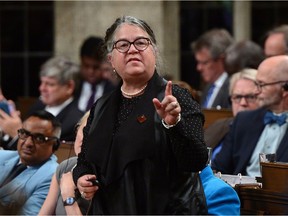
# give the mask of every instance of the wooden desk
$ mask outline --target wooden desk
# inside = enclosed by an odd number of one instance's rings
[[[235,187],[240,199],[241,203],[241,214],[251,214],[262,215],[266,214],[281,215],[288,215],[288,189],[287,185],[288,167],[288,163],[278,162],[261,162],[260,164],[262,168],[262,188],[249,185],[239,185]]]
[[[209,125],[213,123],[217,120],[223,118],[228,118],[233,117],[233,114],[231,110],[229,109],[223,109],[219,110],[215,109],[202,109],[202,111],[205,117],[205,120],[204,129],[208,127]]]
[[[287,215],[288,213],[288,194],[276,192],[259,188],[245,187],[239,187],[237,190],[241,203],[241,215],[249,214],[260,215],[272,214],[275,215]]]
[[[31,106],[36,102],[38,98],[34,97],[19,97],[16,102],[16,105],[17,109],[21,112],[21,118],[24,119],[27,117],[27,113]]]

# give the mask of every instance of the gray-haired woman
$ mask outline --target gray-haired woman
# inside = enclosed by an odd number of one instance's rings
[[[146,22],[130,16],[125,16],[117,19],[114,23],[106,32],[105,42],[109,59],[115,71],[122,80],[117,89],[109,95],[98,100],[91,110],[87,125],[84,130],[84,136],[82,148],[79,156],[77,165],[73,172],[74,181],[82,195],[87,199],[93,199],[91,214],[160,214],[187,213],[185,208],[178,203],[182,195],[179,191],[184,190],[185,184],[192,181],[188,172],[203,170],[207,161],[207,150],[203,138],[203,117],[201,113],[199,104],[195,102],[188,91],[177,86],[172,85],[171,81],[166,81],[157,74],[159,59],[155,36],[153,32]],[[97,179],[97,185],[93,186],[92,180]]]

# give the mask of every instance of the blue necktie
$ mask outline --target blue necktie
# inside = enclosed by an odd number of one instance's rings
[[[206,108],[207,108],[208,103],[213,93],[215,86],[216,85],[212,84],[209,89],[207,93],[207,95],[204,102],[203,107]]]
[[[286,124],[286,118],[287,118],[286,114],[281,114],[283,115],[278,116],[269,111],[265,114],[264,118],[264,122],[265,126],[267,124],[277,123],[280,126],[284,124],[285,122]]]

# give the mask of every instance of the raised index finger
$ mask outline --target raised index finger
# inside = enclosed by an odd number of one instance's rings
[[[165,96],[172,95],[172,81],[168,81],[166,87],[165,92]]]

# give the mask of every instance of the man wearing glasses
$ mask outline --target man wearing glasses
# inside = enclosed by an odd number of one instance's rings
[[[10,214],[33,215],[37,215],[48,193],[51,179],[58,165],[56,156],[52,154],[59,146],[59,140],[61,132],[61,126],[58,120],[50,113],[44,110],[41,110],[34,113],[24,121],[22,128],[18,129],[18,136],[17,151],[0,150],[0,168],[1,172],[0,179],[0,214]]]
[[[229,32],[224,29],[213,29],[206,32],[202,35],[194,42],[192,44],[192,49],[196,59],[197,63],[197,69],[201,75],[202,79],[207,85],[204,89],[201,96],[201,108],[215,108],[219,109],[224,108],[230,108],[230,105],[227,100],[228,96],[229,80],[227,72],[225,72],[224,64],[225,58],[225,50],[235,41],[232,37]]]
[[[259,106],[257,99],[258,90],[255,84],[257,72],[257,70],[253,69],[249,69],[247,68],[233,74],[230,79],[229,90],[230,100],[232,107],[233,117],[229,118],[220,119],[215,122],[205,129],[204,137],[207,145],[213,149],[212,156],[212,161],[216,154],[220,151],[222,147],[223,141],[229,130],[234,118],[239,112],[247,110],[256,110]]]
[[[283,55],[268,58],[260,64],[256,78],[256,83],[259,92],[258,97],[259,103],[263,107],[253,111],[241,112],[237,115],[227,136],[224,142],[221,150],[212,163],[212,168],[226,174],[239,174],[253,176],[261,176],[259,162],[259,153],[270,154],[276,153],[277,156],[276,161],[288,162],[288,151],[287,147],[288,143],[287,121],[288,107],[288,56]]]

